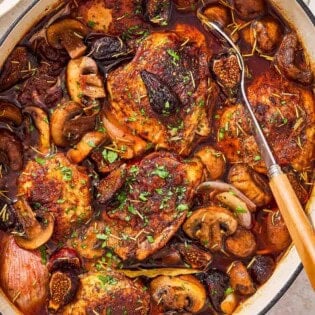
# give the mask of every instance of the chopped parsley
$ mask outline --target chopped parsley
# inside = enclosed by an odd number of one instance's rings
[[[225,294],[226,296],[232,294],[234,291],[234,289],[230,287],[229,287],[225,290]]]
[[[153,236],[149,235],[147,237],[148,242],[152,244],[153,242],[154,244],[154,240]]]
[[[39,164],[41,165],[45,165],[46,161],[45,159],[39,157],[35,157],[35,161]]]
[[[247,213],[247,210],[243,207],[239,205],[238,205],[235,210],[236,213],[238,214]]]
[[[162,166],[156,166],[156,169],[151,172],[151,175],[156,175],[163,179],[169,178],[170,174],[164,165],[160,165]]]
[[[188,210],[189,208],[187,204],[180,204],[177,206],[177,210],[181,212]]]
[[[102,286],[103,284],[104,286],[108,284],[109,285],[116,285],[118,283],[117,279],[112,276],[108,275],[104,276],[105,275],[98,275],[98,279],[102,282]]]
[[[168,49],[167,52],[172,58],[172,62],[174,65],[178,65],[178,61],[180,60],[180,57],[178,53],[171,49]]]
[[[44,265],[46,265],[47,261],[47,253],[46,248],[43,244],[41,247],[40,245],[39,251],[40,249],[41,259],[41,263]]]
[[[105,149],[102,151],[102,155],[105,161],[107,161],[111,164],[115,162],[119,157],[117,152],[106,149]]]
[[[96,24],[96,22],[92,20],[89,20],[87,24],[88,24],[89,27],[94,28]]]
[[[259,155],[258,155],[254,157],[254,161],[258,162],[259,161],[261,160],[261,156]]]
[[[61,167],[61,172],[63,176],[63,180],[66,181],[71,181],[72,179],[72,169],[68,167],[64,166]]]

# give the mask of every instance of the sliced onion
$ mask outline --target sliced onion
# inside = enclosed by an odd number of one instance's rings
[[[48,292],[49,274],[47,268],[42,263],[39,251],[28,251],[20,248],[16,243],[13,236],[10,236],[0,232],[0,285],[4,292],[13,303],[26,315],[41,314],[45,308]]]
[[[246,204],[249,210],[253,212],[256,211],[256,205],[248,198],[241,192],[232,185],[219,181],[207,181],[209,182],[205,182],[198,186],[197,191],[198,192],[212,191],[223,192],[232,192]]]

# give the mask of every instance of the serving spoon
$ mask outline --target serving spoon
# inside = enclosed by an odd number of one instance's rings
[[[300,257],[313,289],[315,291],[315,232],[302,207],[286,175],[277,163],[275,158],[261,128],[250,103],[247,97],[245,86],[245,63],[239,49],[232,40],[216,23],[211,21],[202,13],[202,9],[198,9],[198,17],[203,25],[207,27],[216,35],[224,39],[234,50],[241,70],[241,82],[240,80],[241,93],[249,115],[254,127],[254,136],[264,162],[267,168],[267,172],[269,179],[269,184],[272,192],[289,232],[295,246]]]

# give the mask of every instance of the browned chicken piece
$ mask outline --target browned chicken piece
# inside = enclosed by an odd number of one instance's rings
[[[55,224],[53,240],[58,241],[62,240],[74,230],[91,218],[92,214],[90,186],[91,188],[90,179],[84,168],[71,164],[64,154],[60,153],[44,159],[37,157],[27,163],[23,172],[18,179],[18,195],[24,197],[34,210],[45,211],[51,212],[55,218]]]
[[[103,32],[117,36],[121,36],[125,39],[131,39],[137,37],[141,37],[148,31],[149,27],[145,22],[142,15],[143,14],[142,1],[138,0],[89,0],[87,1],[80,1],[77,13],[78,17],[94,30]]]
[[[300,44],[297,37],[295,33],[289,33],[284,37],[280,46],[275,56],[275,64],[280,72],[286,77],[291,80],[299,82],[303,84],[310,84],[312,81],[312,73],[308,65],[304,61],[297,63],[296,61],[299,50]]]
[[[315,128],[314,101],[314,97],[310,91],[287,80],[281,77],[275,72],[271,70],[254,80],[248,89],[248,97],[254,109],[257,118],[261,125],[269,143],[273,150],[277,160],[280,165],[290,165],[295,169],[299,171],[307,169],[314,158]],[[252,134],[251,123],[245,112],[243,105],[238,105],[226,108],[219,118],[219,125],[217,129],[218,139],[218,146],[231,163],[238,163],[242,162],[249,165],[259,172],[264,173],[266,172],[265,166],[261,159],[259,151]]]
[[[217,93],[216,85],[210,78],[208,64],[211,54],[207,47],[204,36],[197,29],[183,25],[178,25],[174,31],[157,32],[149,36],[142,42],[133,60],[128,64],[110,73],[108,80],[108,88],[111,100],[111,110],[119,122],[124,122],[131,131],[157,147],[175,151],[181,155],[188,155],[198,140],[208,136],[211,130],[211,118],[212,105],[216,101]]]
[[[218,57],[214,58],[212,69],[217,79],[218,83],[222,88],[225,94],[229,97],[236,96],[238,90],[238,86],[240,82],[241,72],[238,60],[236,55],[225,55]]]
[[[105,226],[104,230],[95,237],[103,241],[102,247],[112,248],[114,252],[124,260],[131,258],[143,260],[164,246],[179,228],[183,222],[190,207],[193,195],[193,189],[201,182],[203,175],[203,166],[197,159],[183,163],[169,153],[160,152],[148,155],[139,164],[135,164],[126,169],[125,184],[105,207],[102,216]]]
[[[232,2],[234,6],[236,12],[239,17],[244,20],[251,20],[260,16],[264,15],[266,11],[266,5],[265,0],[246,0],[248,1],[240,0],[233,0]]]
[[[83,315],[87,314],[114,315],[124,314],[133,315],[143,315],[148,314],[150,307],[150,296],[144,285],[139,281],[134,281],[121,274],[112,271],[108,271],[105,273],[89,273],[82,275],[80,279],[81,285],[76,297],[76,300],[63,308],[59,313],[63,315]]]

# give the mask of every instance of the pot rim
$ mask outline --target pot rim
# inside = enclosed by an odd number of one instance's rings
[[[296,268],[296,269],[287,282],[283,286],[280,290],[272,299],[257,315],[264,315],[277,303],[290,287],[296,279],[301,272],[303,268],[301,261]],[[41,0],[31,0],[31,2],[14,20],[10,25],[6,31],[0,38],[0,47],[4,43],[18,24],[25,16],[29,11],[33,9]],[[315,16],[307,5],[303,0],[295,0],[296,3],[301,7],[308,17],[313,25],[315,26]],[[287,253],[292,249],[292,245],[288,248]]]

